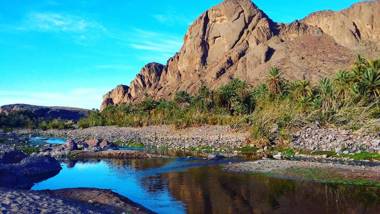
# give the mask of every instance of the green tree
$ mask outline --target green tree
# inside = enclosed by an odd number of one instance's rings
[[[254,97],[250,91],[248,85],[243,81],[236,79],[234,79],[227,84],[219,88],[217,92],[217,101],[218,105],[226,109],[231,115],[238,114],[251,113],[255,106],[255,102]]]
[[[213,92],[206,86],[204,85],[200,87],[197,94],[194,99],[194,104],[195,102],[196,107],[199,111],[204,112],[209,111],[213,106],[214,108],[213,96]]]
[[[295,80],[291,85],[291,93],[294,98],[298,100],[307,97],[311,97],[312,95],[312,89],[308,80]]]
[[[374,98],[379,98],[380,94],[380,72],[375,70],[374,68],[369,67],[363,74],[362,78],[360,80],[356,85],[355,88],[355,92],[362,96],[364,96],[370,101],[376,99]]]
[[[320,80],[319,85],[319,94],[321,105],[322,111],[325,112],[329,112],[334,109],[334,94],[333,85],[330,79],[324,78]]]
[[[174,101],[178,104],[190,104],[192,99],[191,95],[185,91],[178,91],[175,95]]]
[[[267,82],[268,88],[269,90],[272,95],[283,95],[284,91],[285,93],[286,84],[281,72],[278,68],[274,67],[272,67],[269,71],[267,78]]]
[[[339,100],[343,104],[347,103],[352,97],[352,87],[354,79],[352,74],[350,72],[342,70],[344,71],[338,71],[333,81],[334,91],[334,92],[338,102]]]
[[[256,100],[263,99],[269,94],[269,92],[268,88],[266,84],[261,84],[257,86],[256,86],[252,92],[253,95]]]
[[[143,102],[140,103],[140,109],[145,112],[149,112],[148,113],[156,108],[158,104],[158,102],[149,97],[150,98],[146,98]]]

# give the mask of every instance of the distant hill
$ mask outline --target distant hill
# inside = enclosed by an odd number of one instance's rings
[[[12,104],[10,105],[5,105],[0,107],[0,113],[8,114],[12,112],[29,112],[33,114],[34,116],[48,120],[56,119],[77,121],[83,117],[87,116],[89,112],[89,110],[85,109],[66,107],[55,107],[39,106],[24,104]]]
[[[305,79],[310,80],[314,84],[322,78],[333,74],[339,70],[349,68],[353,63],[357,55],[360,54],[367,58],[378,58],[380,54],[380,0],[362,2],[342,11],[323,11],[314,13],[307,17],[289,24],[276,23],[261,10],[250,0],[226,0],[202,14],[190,27],[184,39],[184,44],[177,54],[168,60],[166,65],[155,63],[148,63],[129,85],[120,85],[105,95],[101,109],[111,105],[140,102],[148,96],[156,100],[172,98],[177,91],[186,91],[194,95],[203,84],[214,90],[235,78],[243,80],[252,85],[257,85],[265,80],[268,69],[273,66],[280,68],[287,79],[292,80]]]

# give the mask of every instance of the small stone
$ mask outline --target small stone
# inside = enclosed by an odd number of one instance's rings
[[[274,155],[273,154],[273,158],[277,160],[281,160],[282,158],[282,153],[278,153]]]

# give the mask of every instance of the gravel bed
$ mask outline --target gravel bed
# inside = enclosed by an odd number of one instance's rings
[[[231,164],[225,166],[224,169],[229,172],[246,173],[271,173],[274,175],[280,175],[287,176],[286,172],[290,169],[324,169],[327,173],[337,174],[343,177],[351,179],[366,179],[375,181],[380,182],[380,165],[376,165],[364,166],[334,163],[330,162],[330,163],[313,162],[305,161],[276,160],[271,160],[262,160],[246,162]],[[300,175],[302,179],[303,175]]]
[[[68,189],[41,191],[30,191],[6,189],[0,189],[0,213],[30,214],[34,213],[69,214],[88,213],[90,214],[101,213],[105,214],[110,213],[127,213],[138,214],[153,213],[153,212],[139,205],[120,195],[109,190],[86,188],[76,188],[74,189]]]
[[[292,145],[295,148],[312,151],[334,151],[339,154],[344,154],[360,152],[366,151],[367,152],[376,152],[380,153],[380,133],[375,134],[371,134],[355,133],[351,131],[347,130],[343,130],[335,128],[322,128],[315,125],[310,125],[306,127],[295,133]]]
[[[87,213],[91,214],[94,213],[113,213],[95,207],[91,205],[72,201],[65,200],[61,198],[52,196],[48,194],[39,192],[30,191],[12,190],[0,189],[0,207],[1,213],[27,214],[34,213],[45,213],[58,214],[62,213],[68,214]]]
[[[35,134],[49,136],[60,136],[75,140],[98,139],[106,140],[112,142],[119,141],[135,141],[143,144],[146,146],[158,146],[173,149],[179,149],[197,147],[211,147],[215,149],[224,148],[229,149],[233,149],[241,147],[245,145],[249,136],[248,132],[234,130],[227,126],[205,126],[182,129],[176,129],[172,126],[153,126],[137,128],[107,126],[109,127],[93,127],[85,129],[67,130],[56,130],[40,131],[33,133]],[[28,133],[26,130],[24,133]]]

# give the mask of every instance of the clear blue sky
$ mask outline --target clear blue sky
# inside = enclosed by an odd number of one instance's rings
[[[220,0],[195,0],[189,1],[179,0],[68,0],[0,0],[0,105],[12,103],[25,103],[43,105],[59,105],[89,108],[98,108],[103,94],[120,83],[128,84],[145,64],[153,61],[165,63],[167,59],[180,49],[183,37],[190,23],[208,8],[222,1]],[[274,20],[280,22],[288,22],[302,18],[311,12],[327,9],[337,10],[345,8],[359,0],[255,0],[256,4]]]

